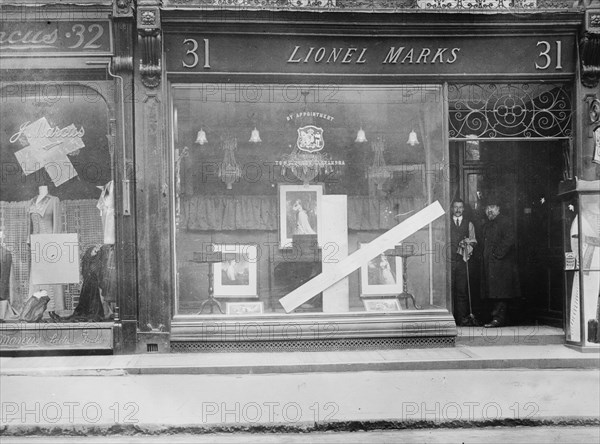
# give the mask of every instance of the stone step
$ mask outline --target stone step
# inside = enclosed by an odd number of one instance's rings
[[[565,344],[565,334],[563,329],[549,326],[539,325],[520,325],[516,326],[508,326],[497,328],[471,327],[457,327],[458,333],[456,339],[456,345],[477,346],[485,346],[528,345],[535,345],[539,346],[543,345],[560,344]]]

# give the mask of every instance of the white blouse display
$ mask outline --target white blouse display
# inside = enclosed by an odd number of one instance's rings
[[[103,188],[96,207],[99,209],[103,227],[103,244],[115,244],[115,215],[114,192],[114,185],[113,181],[109,181]]]

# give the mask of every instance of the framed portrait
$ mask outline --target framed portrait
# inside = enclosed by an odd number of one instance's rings
[[[397,312],[401,311],[401,308],[398,299],[394,298],[387,299],[367,299],[362,301],[366,311],[373,312]]]
[[[387,251],[371,260],[360,268],[361,297],[377,296],[396,295],[402,293],[403,289],[402,270],[402,257],[390,255],[394,250],[387,250]],[[368,244],[360,243],[359,248]]]
[[[238,298],[242,297],[254,298],[258,297],[257,285],[258,267],[258,253],[256,245],[246,244],[213,244],[214,251],[222,251],[226,256],[226,260],[213,264],[214,282],[214,296],[217,298]]]
[[[279,185],[279,234],[280,248],[292,248],[292,240],[294,235],[317,235],[318,244],[321,245],[320,233],[321,219],[321,203],[323,191],[323,185]]]
[[[231,302],[226,304],[226,315],[258,315],[263,314],[264,310],[263,302]]]

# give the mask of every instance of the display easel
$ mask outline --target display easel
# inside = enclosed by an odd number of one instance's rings
[[[401,302],[403,299],[406,309],[409,309],[408,300],[412,301],[414,308],[420,310],[422,307],[416,303],[415,296],[408,292],[408,278],[407,267],[408,257],[422,256],[425,254],[415,254],[414,249],[410,246],[397,245],[393,251],[393,252],[388,255],[392,256],[401,257],[402,259],[402,268],[403,290],[397,297]]]
[[[190,262],[208,264],[208,298],[201,303],[200,307],[200,311],[195,314],[199,315],[203,313],[205,307],[210,307],[210,313],[213,314],[215,305],[217,307],[221,314],[225,314],[219,301],[216,300],[214,296],[214,279],[213,264],[223,262],[235,258],[235,254],[230,254],[219,251],[214,251],[210,252],[194,252],[192,261]]]

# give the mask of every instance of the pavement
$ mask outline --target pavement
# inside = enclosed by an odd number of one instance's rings
[[[452,370],[301,373],[228,375],[114,375],[69,377],[43,376],[3,376],[1,380],[2,402],[1,423],[15,433],[25,429],[52,429],[64,432],[82,427],[90,429],[89,434],[100,434],[114,426],[124,430],[191,432],[245,430],[267,426],[276,431],[342,430],[350,424],[382,423],[394,427],[409,423],[415,428],[431,423],[464,426],[476,423],[483,425],[532,424],[558,425],[598,423],[600,415],[600,373],[596,370],[546,370],[501,369],[497,370]]]
[[[89,436],[151,434],[176,435],[232,432],[339,433],[353,430],[412,429],[445,427],[528,426],[583,426],[600,424],[600,354],[575,352],[561,344],[531,345],[459,346],[452,348],[369,350],[327,352],[143,354],[137,355],[0,357],[0,432],[3,436],[30,435],[85,434]]]
[[[127,375],[194,374],[201,375],[291,373],[422,370],[483,369],[600,369],[600,353],[584,353],[556,344],[537,345],[530,344],[474,346],[460,345],[454,347],[438,348],[361,350],[314,352],[275,352],[189,353],[120,355],[8,357],[0,357],[0,376],[70,376]]]

